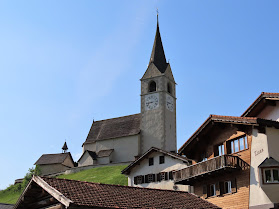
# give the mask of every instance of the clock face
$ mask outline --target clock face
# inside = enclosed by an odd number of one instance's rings
[[[146,95],[145,98],[145,109],[148,110],[156,109],[159,105],[159,96],[156,92],[156,94]]]
[[[166,108],[172,112],[174,111],[174,101],[173,97],[172,97],[168,95],[166,95]]]

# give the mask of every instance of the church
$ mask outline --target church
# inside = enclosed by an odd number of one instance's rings
[[[87,137],[83,145],[83,153],[78,162],[78,167],[93,165],[98,165],[124,163],[128,163],[137,159],[152,147],[155,147],[170,152],[177,153],[176,122],[176,85],[170,65],[166,60],[160,33],[158,19],[157,15],[157,25],[155,38],[149,63],[147,69],[140,80],[141,82],[141,112],[137,114],[97,121],[94,120]]]

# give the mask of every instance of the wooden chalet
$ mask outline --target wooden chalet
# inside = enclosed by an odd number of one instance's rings
[[[279,196],[277,195],[279,191],[279,156],[278,151],[279,139],[279,110],[278,106],[279,94],[275,93],[262,93],[250,107],[245,112],[241,117],[211,115],[183,145],[179,150],[179,154],[183,155],[192,160],[193,164],[185,168],[175,171],[173,177],[176,184],[182,184],[194,186],[194,193],[223,208],[277,208],[279,201]]]

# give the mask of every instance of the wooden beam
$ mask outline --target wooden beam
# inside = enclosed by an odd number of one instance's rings
[[[52,187],[48,184],[42,179],[38,176],[33,176],[32,180],[35,182],[41,187],[45,190],[52,196],[60,202],[67,207],[69,207],[69,206],[72,202],[71,200],[66,197],[61,193],[59,191]]]
[[[56,204],[54,205],[53,205],[46,207],[40,209],[64,209],[65,207],[61,204]]]
[[[30,204],[28,208],[33,209],[37,209],[47,207],[54,204],[57,204],[58,201],[53,197],[49,197],[51,198],[47,198],[43,200],[34,202],[31,204]]]

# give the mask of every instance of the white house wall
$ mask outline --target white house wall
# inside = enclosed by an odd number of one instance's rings
[[[278,150],[279,144],[278,135],[279,137],[279,130],[272,128],[266,128],[266,134],[257,132],[259,131],[254,128],[252,133],[251,154],[250,177],[250,199],[249,206],[252,208],[270,208],[273,202],[279,202],[279,195],[278,197],[279,189],[279,185],[263,185],[262,178],[262,174],[258,166],[268,157],[272,157],[277,160],[279,160]]]
[[[169,180],[165,181],[163,180],[159,182],[155,182],[139,184],[135,185],[134,182],[134,178],[135,176],[151,174],[156,174],[162,172],[167,172],[184,168],[188,165],[180,160],[176,159],[175,159],[167,155],[165,155],[165,163],[163,164],[159,164],[159,156],[161,156],[164,154],[160,153],[157,152],[155,153],[150,154],[149,158],[153,157],[154,159],[154,164],[153,166],[149,166],[149,160],[147,159],[142,160],[139,165],[133,168],[131,172],[128,177],[128,185],[138,187],[153,188],[166,189],[173,190],[174,183],[173,180]],[[189,186],[187,185],[177,185],[177,190],[188,191],[189,191]]]
[[[266,132],[268,139],[268,143],[269,157],[272,157],[279,162],[279,130],[274,128],[266,128]],[[262,186],[263,190],[267,195],[272,203],[279,203],[279,184],[265,184],[263,185]]]

